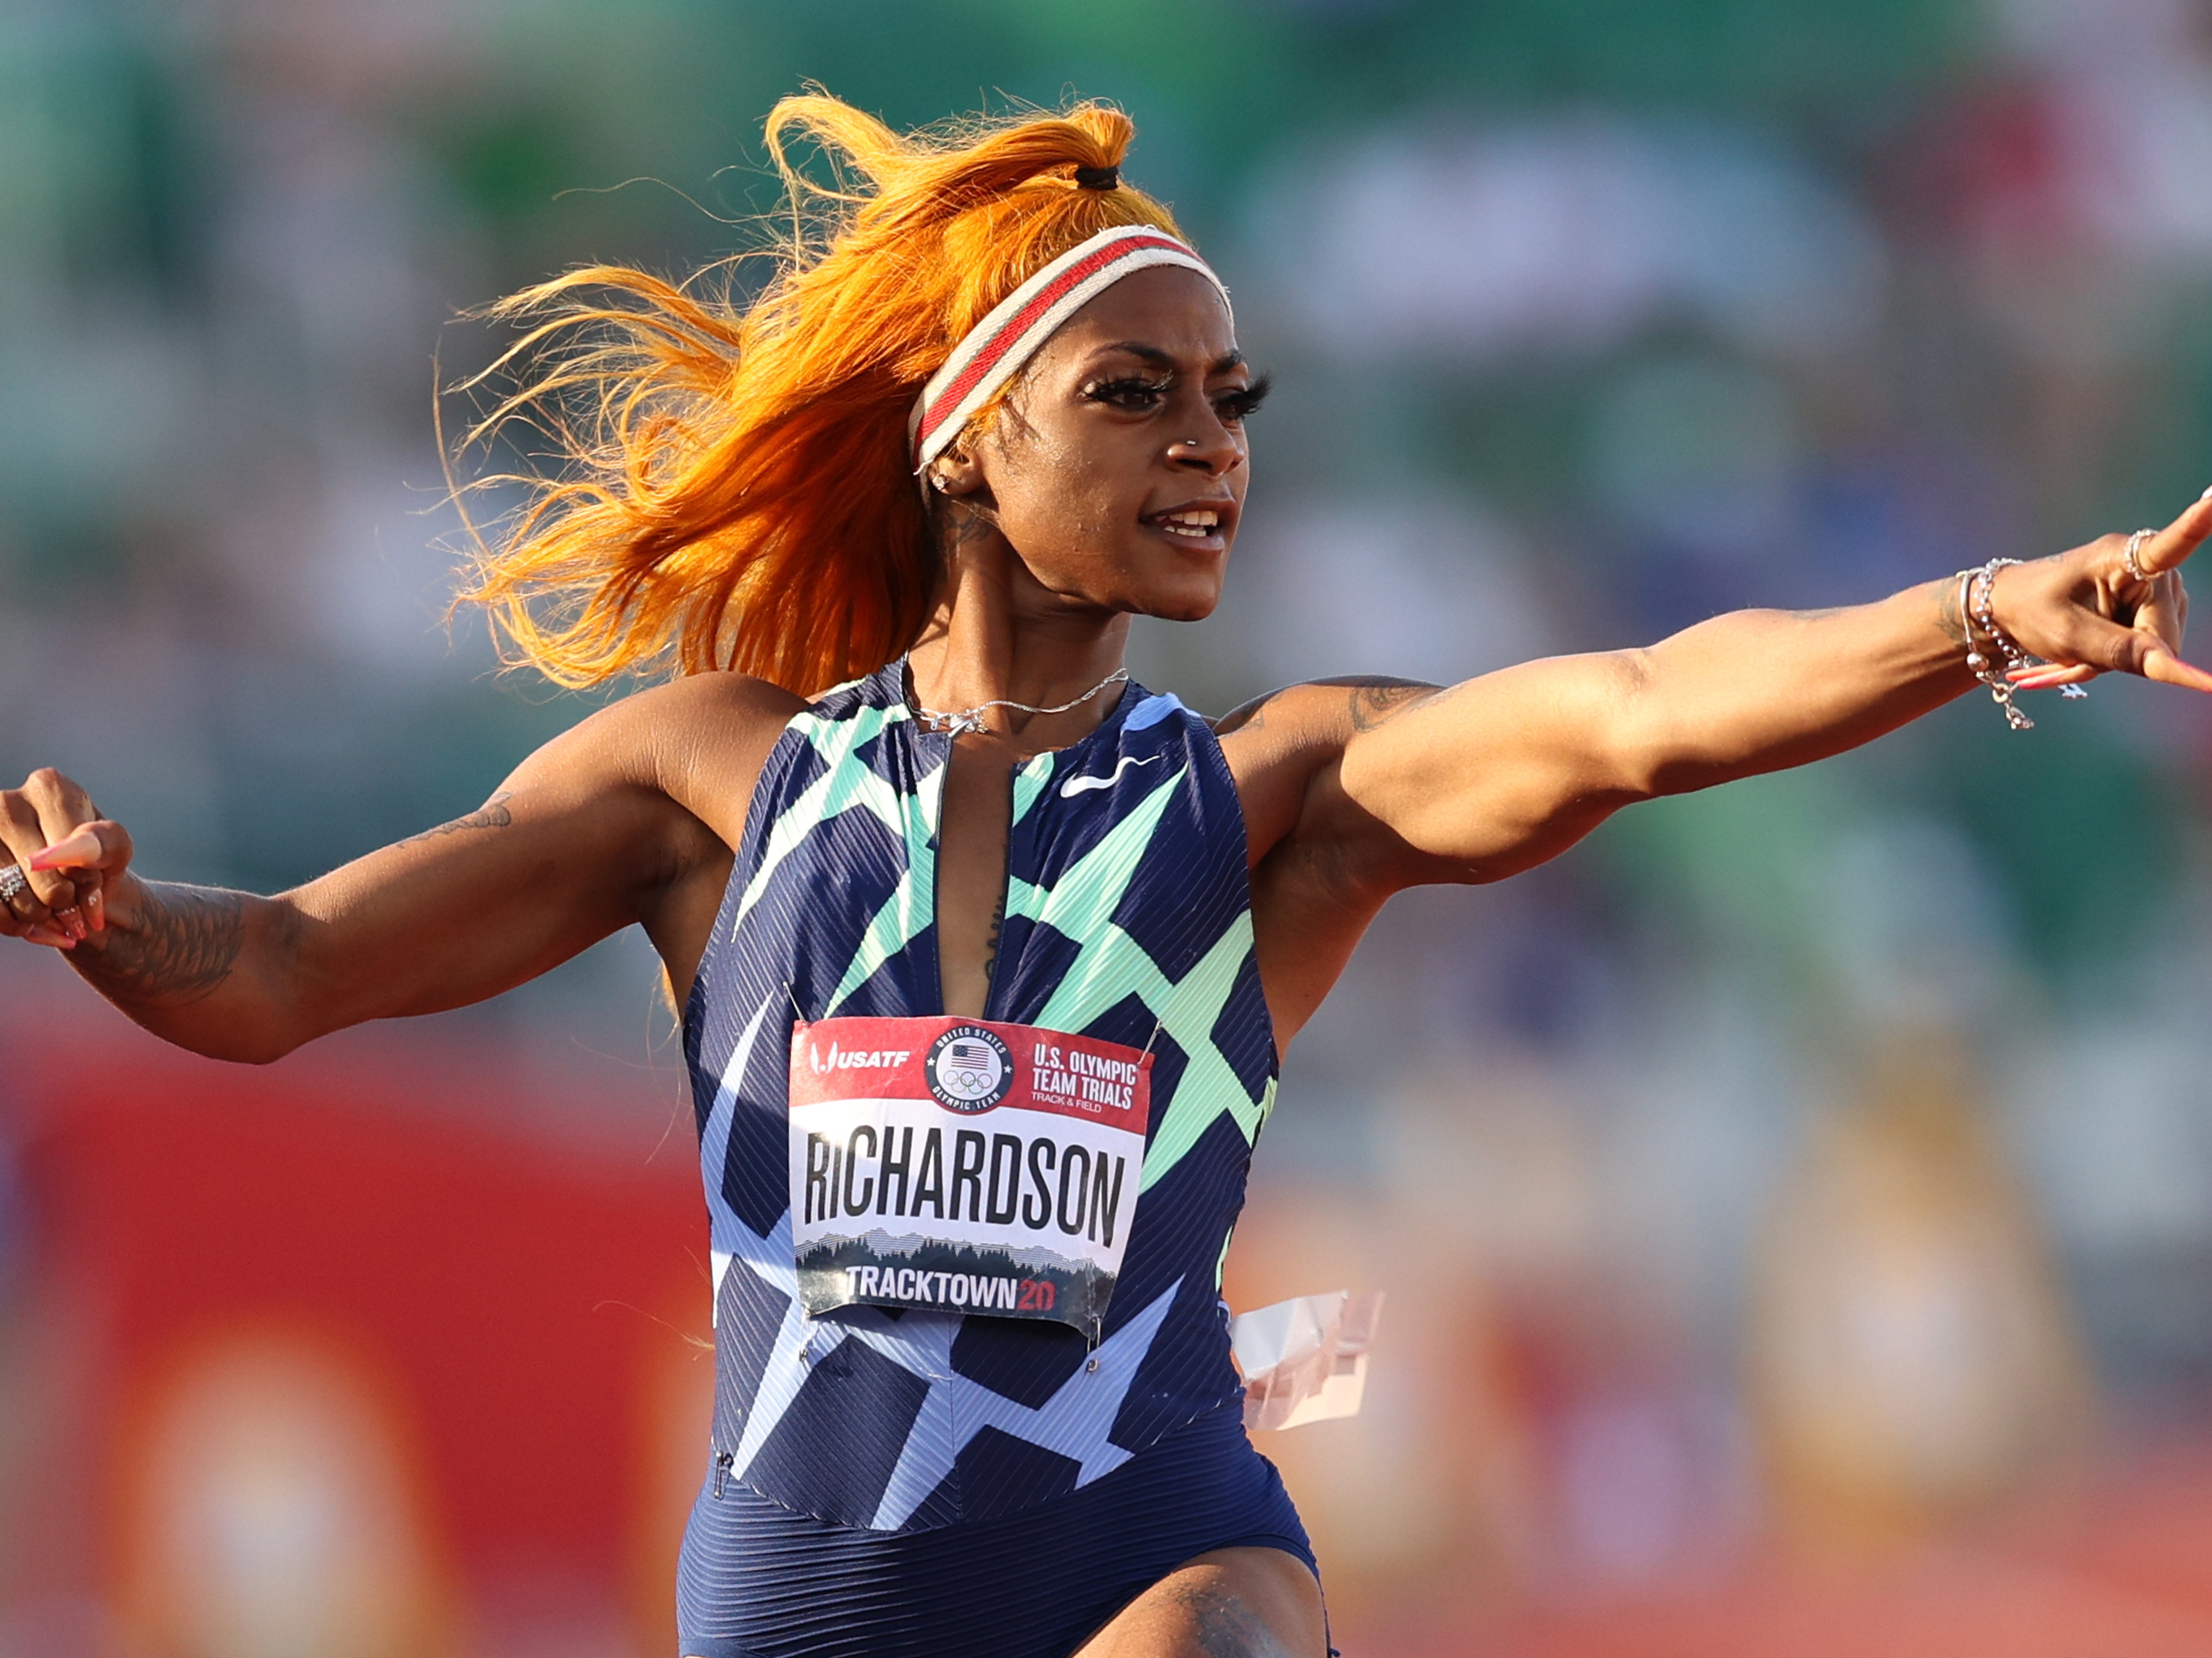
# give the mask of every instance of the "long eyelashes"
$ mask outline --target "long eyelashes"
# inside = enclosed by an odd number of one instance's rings
[[[1172,389],[1172,379],[1127,376],[1085,386],[1079,393],[1085,400],[1107,404],[1136,411],[1157,408]],[[1239,422],[1258,410],[1272,390],[1272,376],[1261,374],[1249,386],[1216,398],[1213,404],[1220,418],[1228,422]]]
[[[1258,411],[1272,391],[1273,382],[1271,374],[1261,374],[1249,386],[1226,395],[1215,403],[1221,419],[1230,422],[1240,422]]]
[[[1138,408],[1154,406],[1171,389],[1172,381],[1167,379],[1149,379],[1139,376],[1127,376],[1086,386],[1081,394],[1088,400]]]

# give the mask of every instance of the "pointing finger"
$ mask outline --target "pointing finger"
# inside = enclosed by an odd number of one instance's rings
[[[2150,539],[2140,554],[2139,563],[2145,573],[2153,574],[2180,567],[2212,531],[2212,489],[2209,489],[2170,525]]]

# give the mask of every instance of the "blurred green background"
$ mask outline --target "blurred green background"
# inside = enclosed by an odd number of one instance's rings
[[[0,7],[0,774],[53,762],[87,782],[160,874],[272,890],[468,808],[586,702],[497,673],[477,621],[440,625],[457,544],[433,430],[434,386],[483,363],[498,342],[458,313],[570,264],[601,259],[681,274],[744,246],[771,199],[758,129],[773,100],[811,82],[901,125],[1084,94],[1120,101],[1139,126],[1129,176],[1169,201],[1233,288],[1246,347],[1279,380],[1255,432],[1254,501],[1220,615],[1141,633],[1139,674],[1216,711],[1293,677],[1365,671],[1454,679],[1544,652],[1638,644],[1725,608],[1831,605],[2170,518],[2212,480],[2212,18],[2203,0],[1195,0],[1185,5],[475,0],[9,0]],[[2207,954],[2206,711],[2184,694],[2106,682],[2014,736],[1978,695],[1844,760],[1626,814],[1556,865],[1493,890],[1401,898],[1291,1057],[1231,1280],[1250,1300],[1353,1283],[1392,1289],[1369,1417],[1281,1436],[1358,1650],[1505,1650],[1530,1619],[1757,1580],[1765,1561],[1934,1546],[2165,1448],[2212,1444],[2212,954]],[[653,1065],[652,963],[633,938],[434,1032],[520,1067],[578,1048]],[[43,957],[0,950],[0,1044],[107,1029]]]

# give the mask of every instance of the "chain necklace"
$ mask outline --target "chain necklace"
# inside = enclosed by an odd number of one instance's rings
[[[939,711],[916,705],[916,712],[925,723],[952,738],[986,730],[984,716],[990,709],[1004,708],[1034,715],[1053,715],[1070,711],[1092,698],[1109,686],[1126,682],[1129,677],[1126,667],[1115,671],[1084,693],[1062,704],[1048,707],[1030,705],[1011,699],[995,699],[961,710]]]

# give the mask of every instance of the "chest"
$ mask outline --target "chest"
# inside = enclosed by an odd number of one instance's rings
[[[1008,856],[1014,775],[1022,758],[987,738],[955,742],[945,769],[937,836],[934,913],[945,1012],[974,1017],[984,1017],[1004,929],[1008,895]]]
[[[1106,1034],[1102,1019],[1140,1048],[1167,1011],[1198,1041],[1227,1007],[1241,1010],[1232,1023],[1263,1022],[1251,957],[1252,915],[1245,831],[1235,780],[1211,732],[1168,697],[1152,699],[1152,719],[1139,694],[1104,727],[1066,746],[1032,755],[915,730],[896,705],[795,721],[763,779],[721,919],[738,973],[720,975],[727,995],[757,978],[774,990],[789,980],[805,1016],[946,1014]]]

